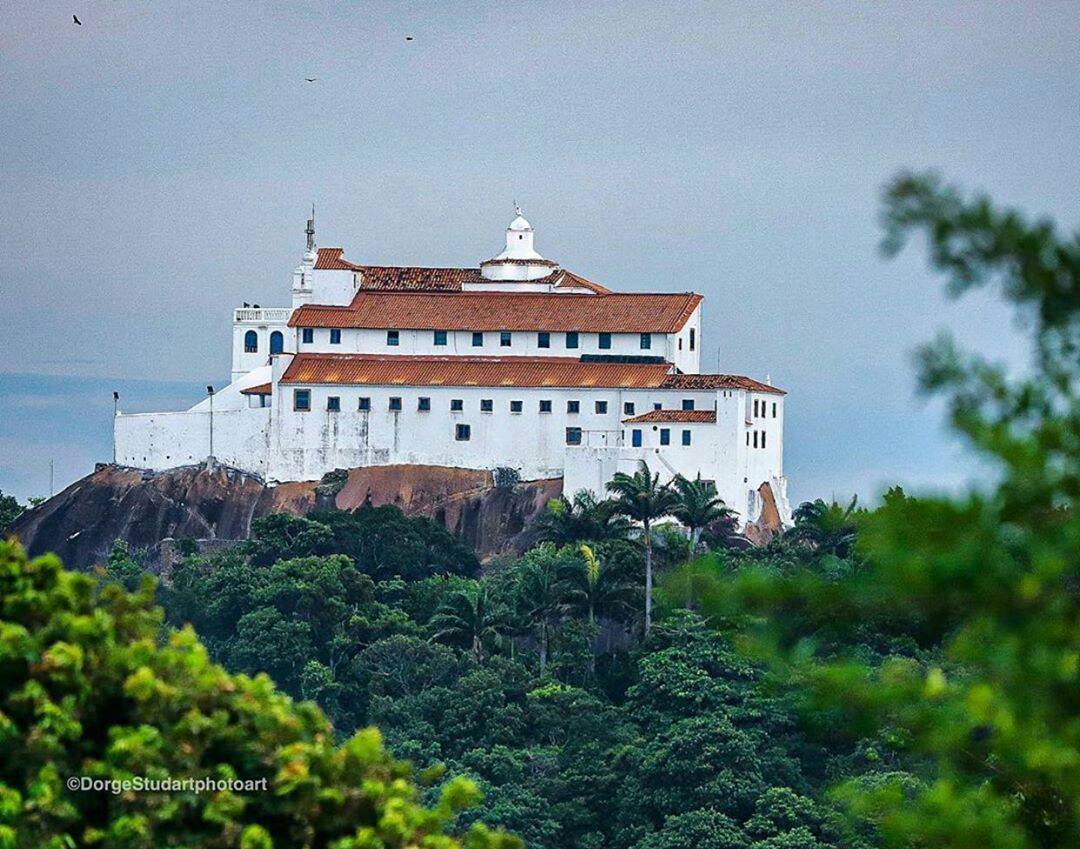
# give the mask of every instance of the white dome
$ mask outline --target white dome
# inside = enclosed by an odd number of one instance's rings
[[[510,231],[531,231],[532,228],[529,222],[520,213],[519,209],[516,216],[507,228]]]

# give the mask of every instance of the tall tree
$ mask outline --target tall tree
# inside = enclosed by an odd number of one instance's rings
[[[535,636],[538,644],[541,678],[546,674],[552,635],[563,615],[563,588],[559,580],[557,556],[549,543],[531,551],[532,557],[523,563],[518,584],[518,600],[520,612]]]
[[[645,461],[641,459],[638,469],[632,474],[617,472],[606,488],[615,495],[616,511],[641,524],[643,530],[642,539],[645,550],[646,581],[645,598],[644,629],[646,637],[650,633],[652,621],[653,591],[653,551],[650,530],[654,520],[671,514],[676,502],[676,496],[670,484],[660,485],[659,474],[653,474]]]
[[[625,539],[630,529],[627,519],[618,513],[614,503],[609,500],[598,500],[589,490],[579,490],[571,499],[557,498],[549,502],[544,516],[539,523],[540,538],[560,546],[614,539]]]
[[[500,636],[503,616],[484,585],[477,583],[472,588],[455,590],[445,600],[431,620],[429,626],[433,631],[432,639],[453,644],[464,644],[470,649],[477,663],[482,664],[484,660],[484,646]]]
[[[677,498],[672,508],[672,513],[688,530],[693,551],[697,550],[703,528],[712,522],[732,515],[732,511],[728,509],[718,495],[715,482],[701,479],[700,472],[695,479],[689,479],[681,475],[676,476],[674,483]]]

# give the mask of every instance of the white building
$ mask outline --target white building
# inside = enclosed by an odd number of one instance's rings
[[[784,393],[771,385],[737,375],[700,373],[701,296],[694,293],[617,293],[562,268],[536,252],[532,225],[518,212],[506,231],[506,248],[476,268],[387,267],[355,264],[344,259],[342,248],[315,248],[313,218],[307,224],[307,249],[292,276],[292,307],[267,309],[245,306],[234,311],[231,384],[184,412],[116,415],[114,434],[117,463],[158,470],[196,462],[210,456],[274,482],[317,479],[333,469],[386,464],[424,464],[485,469],[513,467],[524,480],[562,476],[568,494],[584,488],[600,493],[616,471],[633,471],[641,459],[667,479],[678,474],[714,480],[722,499],[744,519],[754,520],[760,508],[759,489],[769,483],[785,520],[788,512],[782,464]]]

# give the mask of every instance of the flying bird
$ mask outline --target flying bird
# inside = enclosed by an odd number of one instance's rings
[[[412,41],[415,39],[411,36],[406,36],[406,41]]]
[[[82,23],[77,16],[73,14],[73,23],[80,26],[83,24]]]
[[[318,80],[318,78],[304,78],[306,82],[311,83],[312,83]]]

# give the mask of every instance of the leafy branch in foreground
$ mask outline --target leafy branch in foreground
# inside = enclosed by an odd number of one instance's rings
[[[681,573],[669,589],[680,598],[693,595],[719,626],[737,632],[742,643],[769,660],[782,679],[806,696],[809,714],[831,717],[835,727],[860,734],[891,727],[934,764],[931,781],[921,788],[894,782],[847,781],[835,791],[854,811],[876,822],[889,846],[1006,849],[1080,846],[1080,504],[1080,400],[1075,392],[1080,350],[1080,240],[1060,236],[1049,222],[1030,223],[1018,212],[998,210],[987,198],[967,199],[932,175],[900,175],[885,195],[886,252],[895,253],[915,231],[927,236],[933,266],[947,275],[952,295],[996,281],[1030,326],[1035,354],[1030,372],[1016,377],[979,357],[962,354],[946,336],[919,352],[920,380],[925,391],[948,396],[953,425],[977,451],[997,464],[1001,477],[994,490],[958,497],[907,498],[895,492],[880,509],[856,518],[858,568],[833,576],[807,567],[783,574],[752,568],[732,574],[706,562]],[[914,637],[922,651],[890,654],[870,662],[854,648],[866,629]]]
[[[407,764],[393,760],[384,750],[378,731],[369,728],[336,747],[329,723],[312,703],[296,704],[276,691],[267,676],[233,676],[211,663],[191,629],[173,633],[159,646],[161,614],[153,605],[153,584],[148,580],[132,595],[115,583],[99,584],[88,576],[66,572],[52,555],[29,561],[17,545],[0,542],[0,846],[62,847],[91,845],[105,847],[199,846],[257,848],[333,846],[337,849],[400,847],[515,849],[521,841],[477,825],[463,835],[463,845],[450,833],[457,813],[479,799],[475,785],[465,779],[447,782],[435,807],[421,806]],[[109,782],[137,778],[265,781],[266,789],[165,792],[81,791],[69,789],[68,780],[82,776]]]

